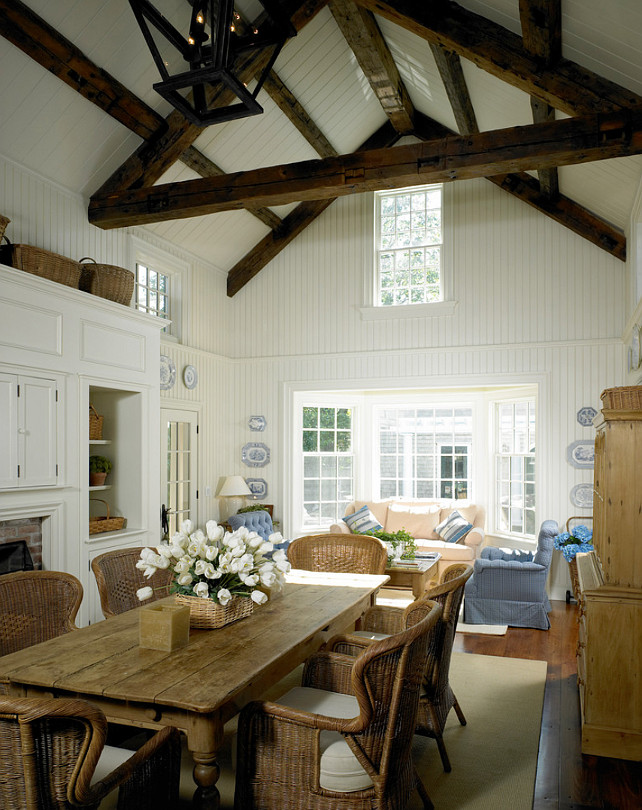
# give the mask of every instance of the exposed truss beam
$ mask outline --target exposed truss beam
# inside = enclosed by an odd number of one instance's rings
[[[192,146],[185,151],[181,157],[182,162],[202,177],[208,177],[219,176],[226,173],[212,161]],[[247,205],[247,210],[271,229],[279,227],[282,222],[281,218],[268,208],[257,206]]]
[[[282,226],[266,236],[233,267],[228,274],[227,283],[227,296],[232,297],[238,292],[323,212],[333,203],[335,199],[319,200],[299,204],[283,221]],[[388,121],[360,146],[360,150],[366,151],[393,145],[399,136]]]
[[[642,108],[597,116],[593,115],[461,136],[451,136],[430,142],[259,169],[216,177],[94,196],[89,205],[89,221],[103,228],[123,227],[238,209],[248,204],[265,206],[340,196],[372,190],[491,176],[508,172],[582,163],[642,153],[642,112]]]
[[[466,10],[452,2],[418,2],[414,0],[355,0],[359,5],[390,20],[430,42],[434,42],[468,59],[481,68],[531,95],[535,95],[570,115],[609,111],[642,105],[642,97],[616,84],[569,60],[561,59],[551,68],[542,67],[538,59],[525,51],[521,37],[481,16]]]
[[[94,64],[75,46],[19,0],[0,0],[0,34],[43,67],[143,139],[149,138],[166,128],[165,120],[108,73]]]
[[[432,42],[430,46],[453,111],[459,134],[469,134],[478,132],[479,130],[468,89],[463,73],[460,57],[452,51],[448,51]]]
[[[373,15],[368,11],[355,5],[351,0],[331,0],[330,9],[340,29],[357,60],[373,91],[379,100],[385,113],[397,131],[402,134],[410,134],[414,127],[414,107],[385,40]]]
[[[519,6],[522,31],[522,37],[525,50],[539,60],[544,67],[554,66],[561,57],[561,0],[520,0]],[[539,169],[538,175],[541,191],[552,199],[559,194],[559,182],[557,168]],[[534,123],[541,123],[555,120],[555,109],[550,105],[532,94],[530,99]]]

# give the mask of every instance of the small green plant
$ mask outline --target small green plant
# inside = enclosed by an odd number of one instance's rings
[[[256,511],[267,511],[264,505],[260,504],[253,504],[240,508],[237,513],[244,513]]]
[[[106,457],[98,455],[89,456],[89,469],[90,473],[109,473],[113,466],[111,460]]]
[[[395,532],[387,532],[383,529],[364,532],[356,532],[359,534],[365,534],[374,536],[386,543],[391,550],[392,548],[392,554],[388,554],[389,560],[394,559],[396,550],[399,545],[403,545],[404,549],[400,559],[414,559],[416,550],[416,545],[415,538],[404,529],[400,530]]]

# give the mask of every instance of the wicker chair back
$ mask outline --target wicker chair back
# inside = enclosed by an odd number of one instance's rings
[[[287,551],[288,559],[293,568],[322,572],[374,574],[384,574],[387,562],[387,548],[378,538],[366,535],[320,534],[301,537],[291,541]]]
[[[104,553],[93,559],[91,564],[99,592],[102,612],[106,618],[119,614],[140,606],[136,591],[145,586],[151,586],[154,590],[152,602],[168,596],[173,573],[170,569],[158,570],[150,579],[146,579],[136,565],[143,547],[130,547]]]

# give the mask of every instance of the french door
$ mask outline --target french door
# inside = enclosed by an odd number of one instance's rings
[[[164,536],[171,538],[180,528],[183,521],[190,519],[196,525],[198,521],[198,412],[179,409],[161,409],[161,502],[163,506],[162,520]]]

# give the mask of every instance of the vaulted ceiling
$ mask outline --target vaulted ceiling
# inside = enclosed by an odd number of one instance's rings
[[[286,43],[259,95],[264,114],[203,129],[191,124],[151,89],[158,75],[126,0],[27,0],[0,0],[0,153],[89,198],[88,219],[102,229],[138,225],[228,272],[228,295],[236,294],[339,196],[382,188],[482,177],[616,257],[626,259],[625,231],[642,173],[642,9],[637,0],[586,0],[401,0],[282,0],[298,33]],[[256,0],[237,0],[242,19],[255,20],[261,9]],[[262,60],[260,52],[244,66],[246,81],[252,82]],[[158,0],[157,5],[185,6],[188,0]]]

